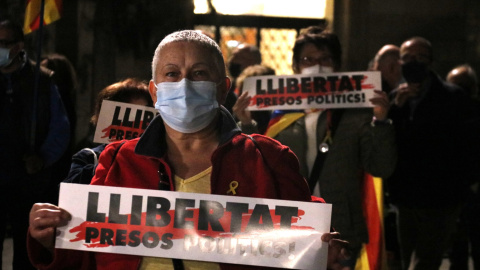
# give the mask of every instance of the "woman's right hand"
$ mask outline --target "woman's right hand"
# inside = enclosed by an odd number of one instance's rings
[[[246,125],[250,124],[252,120],[251,115],[251,113],[247,108],[250,102],[250,96],[248,96],[248,92],[243,92],[238,98],[236,102],[232,108],[233,113],[238,119],[242,124]]]
[[[32,207],[29,218],[29,231],[31,236],[46,248],[53,253],[54,247],[56,227],[65,226],[71,218],[71,215],[65,210],[55,205],[46,203],[35,203]]]

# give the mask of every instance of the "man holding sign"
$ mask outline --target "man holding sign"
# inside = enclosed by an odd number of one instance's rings
[[[298,172],[298,162],[295,156],[288,148],[269,138],[259,135],[251,137],[241,134],[231,115],[221,106],[230,87],[230,79],[226,77],[224,61],[219,47],[213,40],[195,31],[185,30],[168,35],[157,47],[152,64],[152,78],[149,89],[156,108],[161,113],[150,124],[140,139],[134,139],[121,144],[116,142],[109,144],[102,154],[92,184],[107,186],[165,190],[298,201],[310,201],[311,197],[305,180]],[[53,238],[56,227],[63,226],[69,222],[70,214],[60,207],[46,204],[34,204],[30,215],[29,246],[31,260],[40,269],[78,268],[83,269],[150,269],[170,264],[170,269],[189,269],[193,262],[185,260],[181,262],[144,256],[85,252],[55,249]],[[346,242],[339,240],[337,233],[326,233],[322,237],[329,247],[327,268],[339,268],[338,261],[346,258]],[[220,263],[210,263],[202,269],[259,269],[258,267]],[[155,211],[164,199],[156,197],[159,203],[153,205]],[[103,215],[95,210],[93,219]],[[97,200],[88,198],[89,203]],[[312,266],[319,262],[312,261]],[[135,209],[132,203],[132,214]]]

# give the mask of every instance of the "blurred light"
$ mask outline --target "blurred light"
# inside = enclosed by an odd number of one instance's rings
[[[232,48],[236,48],[239,44],[240,42],[236,40],[231,40],[227,41],[227,47]]]
[[[325,17],[326,0],[297,0],[293,1],[289,0],[243,0],[239,1],[229,0],[212,0],[212,3],[218,13],[232,15],[255,15],[264,16],[287,17],[310,18],[319,18],[321,19]],[[207,13],[209,10],[207,0],[194,0],[196,14]]]
[[[197,14],[204,14],[209,12],[209,8],[208,5],[207,0],[194,0],[194,7],[195,5],[194,13]]]

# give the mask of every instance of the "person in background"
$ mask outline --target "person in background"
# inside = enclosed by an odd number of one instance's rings
[[[402,74],[406,82],[391,93],[392,105],[388,116],[393,120],[398,148],[398,163],[392,176],[386,181],[391,203],[398,208],[398,231],[403,269],[439,269],[452,232],[468,191],[468,183],[478,167],[478,153],[473,153],[473,149],[478,149],[478,136],[470,132],[471,109],[469,99],[460,88],[444,82],[431,68],[433,61],[433,48],[429,41],[421,37],[413,37],[401,43],[400,52]]]
[[[248,67],[254,65],[259,65],[262,61],[262,57],[260,51],[256,46],[244,43],[241,43],[234,49],[230,58],[228,62],[228,70],[229,74],[234,81],[238,78],[242,71]],[[235,87],[235,85],[232,86]]]
[[[152,63],[152,79],[149,85],[150,94],[160,115],[153,120],[140,138],[109,144],[101,154],[96,172],[91,184],[100,185],[214,194],[229,195],[231,181],[237,181],[236,196],[304,201],[312,201],[305,179],[298,173],[298,162],[294,154],[285,146],[267,137],[260,135],[247,136],[241,133],[234,120],[222,104],[231,85],[230,79],[226,75],[225,66],[220,48],[211,38],[192,30],[184,30],[167,35],[157,47]],[[53,205],[37,203],[31,209],[28,243],[31,261],[40,269],[62,269],[72,267],[86,269],[90,267],[98,269],[204,269],[264,269],[261,267],[191,261],[182,261],[160,258],[54,249],[54,232],[56,227],[66,224],[71,216],[65,210]],[[338,233],[325,233],[321,239],[329,243],[329,268],[339,269],[338,261],[348,256],[345,249],[347,243],[338,239]]]
[[[372,68],[371,70],[376,71],[380,71],[382,80],[382,90],[388,94],[394,89],[397,88],[402,78],[400,62],[400,50],[398,46],[390,44],[384,46],[379,50],[374,58]]]
[[[456,229],[453,235],[449,253],[450,265],[450,270],[465,270],[469,269],[469,253],[473,263],[474,269],[480,269],[480,231],[477,229],[480,228],[480,197],[479,186],[480,176],[473,177],[467,195],[465,204],[462,209],[456,224]],[[467,93],[473,103],[473,110],[476,116],[475,122],[477,129],[470,129],[467,131],[473,135],[475,140],[478,140],[480,116],[480,101],[478,97],[478,92],[479,88],[477,75],[474,69],[469,64],[463,64],[454,68],[447,74],[446,81],[459,86]],[[476,149],[475,152],[478,156],[480,149]]]
[[[131,78],[110,85],[105,88],[98,94],[95,106],[95,112],[91,119],[92,126],[95,127],[97,123],[102,103],[105,100],[120,102],[153,107],[153,103],[149,93],[147,84],[141,81]],[[95,172],[95,168],[98,162],[98,158],[107,144],[101,144],[92,148],[85,148],[76,153],[71,159],[71,163],[70,170],[63,182],[70,183],[90,184],[92,178]]]
[[[475,71],[471,66],[467,64],[463,64],[458,66],[454,68],[447,74],[446,81],[450,83],[454,84],[460,87],[465,90],[467,95],[472,99],[477,99],[478,101],[479,84],[477,75]]]
[[[41,66],[42,66],[54,72],[52,77],[57,87],[63,103],[65,107],[70,124],[71,128],[71,138],[74,138],[76,123],[76,101],[77,81],[77,77],[75,69],[69,59],[65,56],[57,53],[46,55],[41,62]],[[72,142],[75,140],[71,140]]]
[[[233,107],[235,104],[238,96],[237,79],[243,70],[248,67],[253,65],[257,65],[261,64],[262,60],[260,50],[256,46],[244,43],[241,43],[234,49],[229,59],[227,64],[228,68],[228,72],[232,82],[232,85],[227,97],[226,101],[224,105],[230,113],[233,113]]]
[[[47,55],[41,62],[41,65],[46,68],[53,71],[53,80],[57,86],[61,98],[67,113],[70,125],[70,142],[68,147],[62,156],[56,163],[52,165],[52,174],[53,178],[48,189],[47,201],[53,203],[57,203],[58,199],[58,185],[67,175],[69,171],[71,158],[74,152],[75,138],[75,133],[77,120],[76,111],[76,99],[77,81],[76,72],[71,62],[63,55],[62,55],[56,53]]]
[[[380,71],[381,73],[382,90],[388,94],[393,90],[397,88],[402,79],[400,60],[400,50],[398,46],[390,44],[388,44],[381,47],[371,62],[371,66],[368,71]],[[388,193],[386,193],[384,188],[384,220],[385,248],[389,258],[388,262],[393,267],[401,265],[396,224],[396,212],[394,206],[390,205]]]
[[[362,206],[362,185],[365,171],[377,177],[387,177],[393,172],[396,160],[396,154],[393,125],[387,117],[389,102],[385,92],[375,90],[376,96],[370,100],[375,106],[374,108],[348,109],[308,110],[300,112],[287,112],[287,115],[296,116],[296,120],[271,136],[283,144],[289,146],[299,159],[302,173],[308,180],[313,195],[320,196],[333,205],[332,214],[332,226],[342,233],[342,237],[350,243],[351,258],[341,263],[353,270],[363,243],[368,243],[369,238]],[[315,74],[339,71],[341,64],[341,46],[337,36],[321,27],[313,26],[302,30],[293,47],[292,68],[296,74]]]
[[[10,223],[13,237],[14,248],[13,269],[18,270],[34,269],[28,259],[25,246],[26,240],[26,231],[28,227],[28,214],[33,203],[40,200],[45,201],[45,192],[49,189],[52,176],[52,166],[62,155],[68,147],[70,136],[69,122],[66,113],[56,86],[52,80],[52,71],[42,68],[38,71],[39,75],[38,86],[35,90],[36,78],[35,63],[29,59],[24,49],[24,35],[21,27],[9,20],[2,20],[0,24],[0,152],[0,216],[0,250],[3,250],[3,241],[6,233],[7,219]]]
[[[254,76],[271,75],[275,75],[275,70],[269,67],[262,65],[254,65],[248,67],[244,69],[237,79],[237,87],[239,95],[238,99],[233,107],[233,113],[235,117],[239,120],[239,125],[243,133],[250,134],[255,133],[264,134],[268,125],[270,119],[271,111],[256,111],[250,112],[247,108],[249,104],[250,100],[248,93],[243,91],[243,83],[246,78]]]

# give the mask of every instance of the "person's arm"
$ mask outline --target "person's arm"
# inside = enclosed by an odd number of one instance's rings
[[[44,167],[50,166],[60,158],[67,148],[70,140],[70,124],[63,104],[61,98],[55,85],[52,82],[50,92],[50,117],[49,130],[46,138],[40,148],[40,155],[44,163]]]
[[[389,177],[393,172],[396,166],[397,156],[394,129],[392,120],[388,118],[391,105],[386,93],[381,91],[375,90],[376,96],[370,100],[375,106],[373,109],[373,118],[372,114],[364,113],[359,120],[362,124],[360,134],[361,161],[365,170],[372,175],[379,177]]]
[[[364,118],[360,133],[360,141],[361,161],[365,170],[374,176],[385,178],[390,176],[393,172],[395,168],[397,159],[397,153],[395,139],[394,128],[391,121],[384,122],[372,120],[371,116]]]
[[[69,183],[90,184],[95,172],[96,165],[98,164],[98,158],[100,154],[104,149],[105,145],[101,145],[92,149],[86,148],[81,150],[72,157],[72,161],[69,173],[65,180],[61,182]]]

